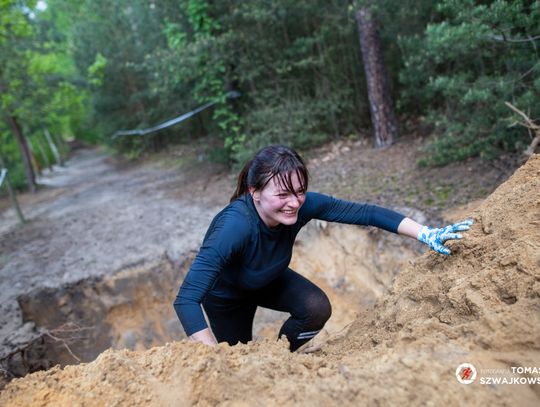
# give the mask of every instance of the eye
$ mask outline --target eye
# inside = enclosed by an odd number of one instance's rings
[[[278,197],[282,199],[286,199],[287,198],[289,194],[287,193],[282,193],[278,194]]]

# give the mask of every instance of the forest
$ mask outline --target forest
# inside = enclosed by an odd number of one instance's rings
[[[367,25],[372,29],[395,123],[390,140],[406,137],[420,128],[429,135],[419,154],[418,165],[439,166],[477,156],[490,160],[505,152],[524,152],[534,139],[534,120],[540,116],[540,1],[404,0],[272,0],[217,1],[205,0],[80,0],[0,0],[0,169],[5,168],[14,188],[33,190],[36,174],[65,158],[73,142],[104,146],[111,151],[132,159],[166,149],[172,145],[208,137],[208,158],[234,166],[240,165],[255,151],[268,143],[282,143],[304,150],[338,138],[373,138],[374,120],[370,100],[369,72],[361,31]],[[178,124],[153,133],[113,137],[118,131],[150,128],[203,106],[208,108]],[[529,128],[519,125],[529,118]]]

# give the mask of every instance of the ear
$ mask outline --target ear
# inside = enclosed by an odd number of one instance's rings
[[[260,191],[255,190],[253,187],[249,187],[248,189],[254,201],[258,202],[259,200],[260,202]]]

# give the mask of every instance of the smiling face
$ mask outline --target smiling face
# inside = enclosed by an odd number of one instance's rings
[[[305,200],[305,192],[304,185],[300,180],[297,172],[293,172],[285,176],[274,176],[265,186],[262,190],[258,190],[250,189],[257,212],[261,218],[268,227],[275,227],[280,224],[289,225],[295,224],[298,218],[298,212]]]

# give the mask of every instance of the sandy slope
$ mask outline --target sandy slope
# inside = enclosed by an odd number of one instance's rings
[[[221,345],[215,348],[183,341],[141,352],[105,351],[95,362],[36,373],[10,383],[0,396],[0,404],[5,406],[192,405],[395,405],[399,404],[452,405],[537,405],[540,401],[540,384],[480,384],[480,377],[495,376],[513,378],[512,371],[487,374],[486,369],[510,369],[514,367],[540,367],[540,155],[535,155],[471,214],[476,223],[463,241],[451,244],[454,255],[447,258],[430,252],[409,265],[395,281],[394,288],[370,312],[360,316],[346,332],[329,340],[322,350],[314,354],[290,354],[283,342],[264,341],[232,347]],[[461,385],[455,378],[455,369],[463,362],[475,364],[479,375],[472,385]],[[521,377],[540,378],[540,373],[523,373]]]

